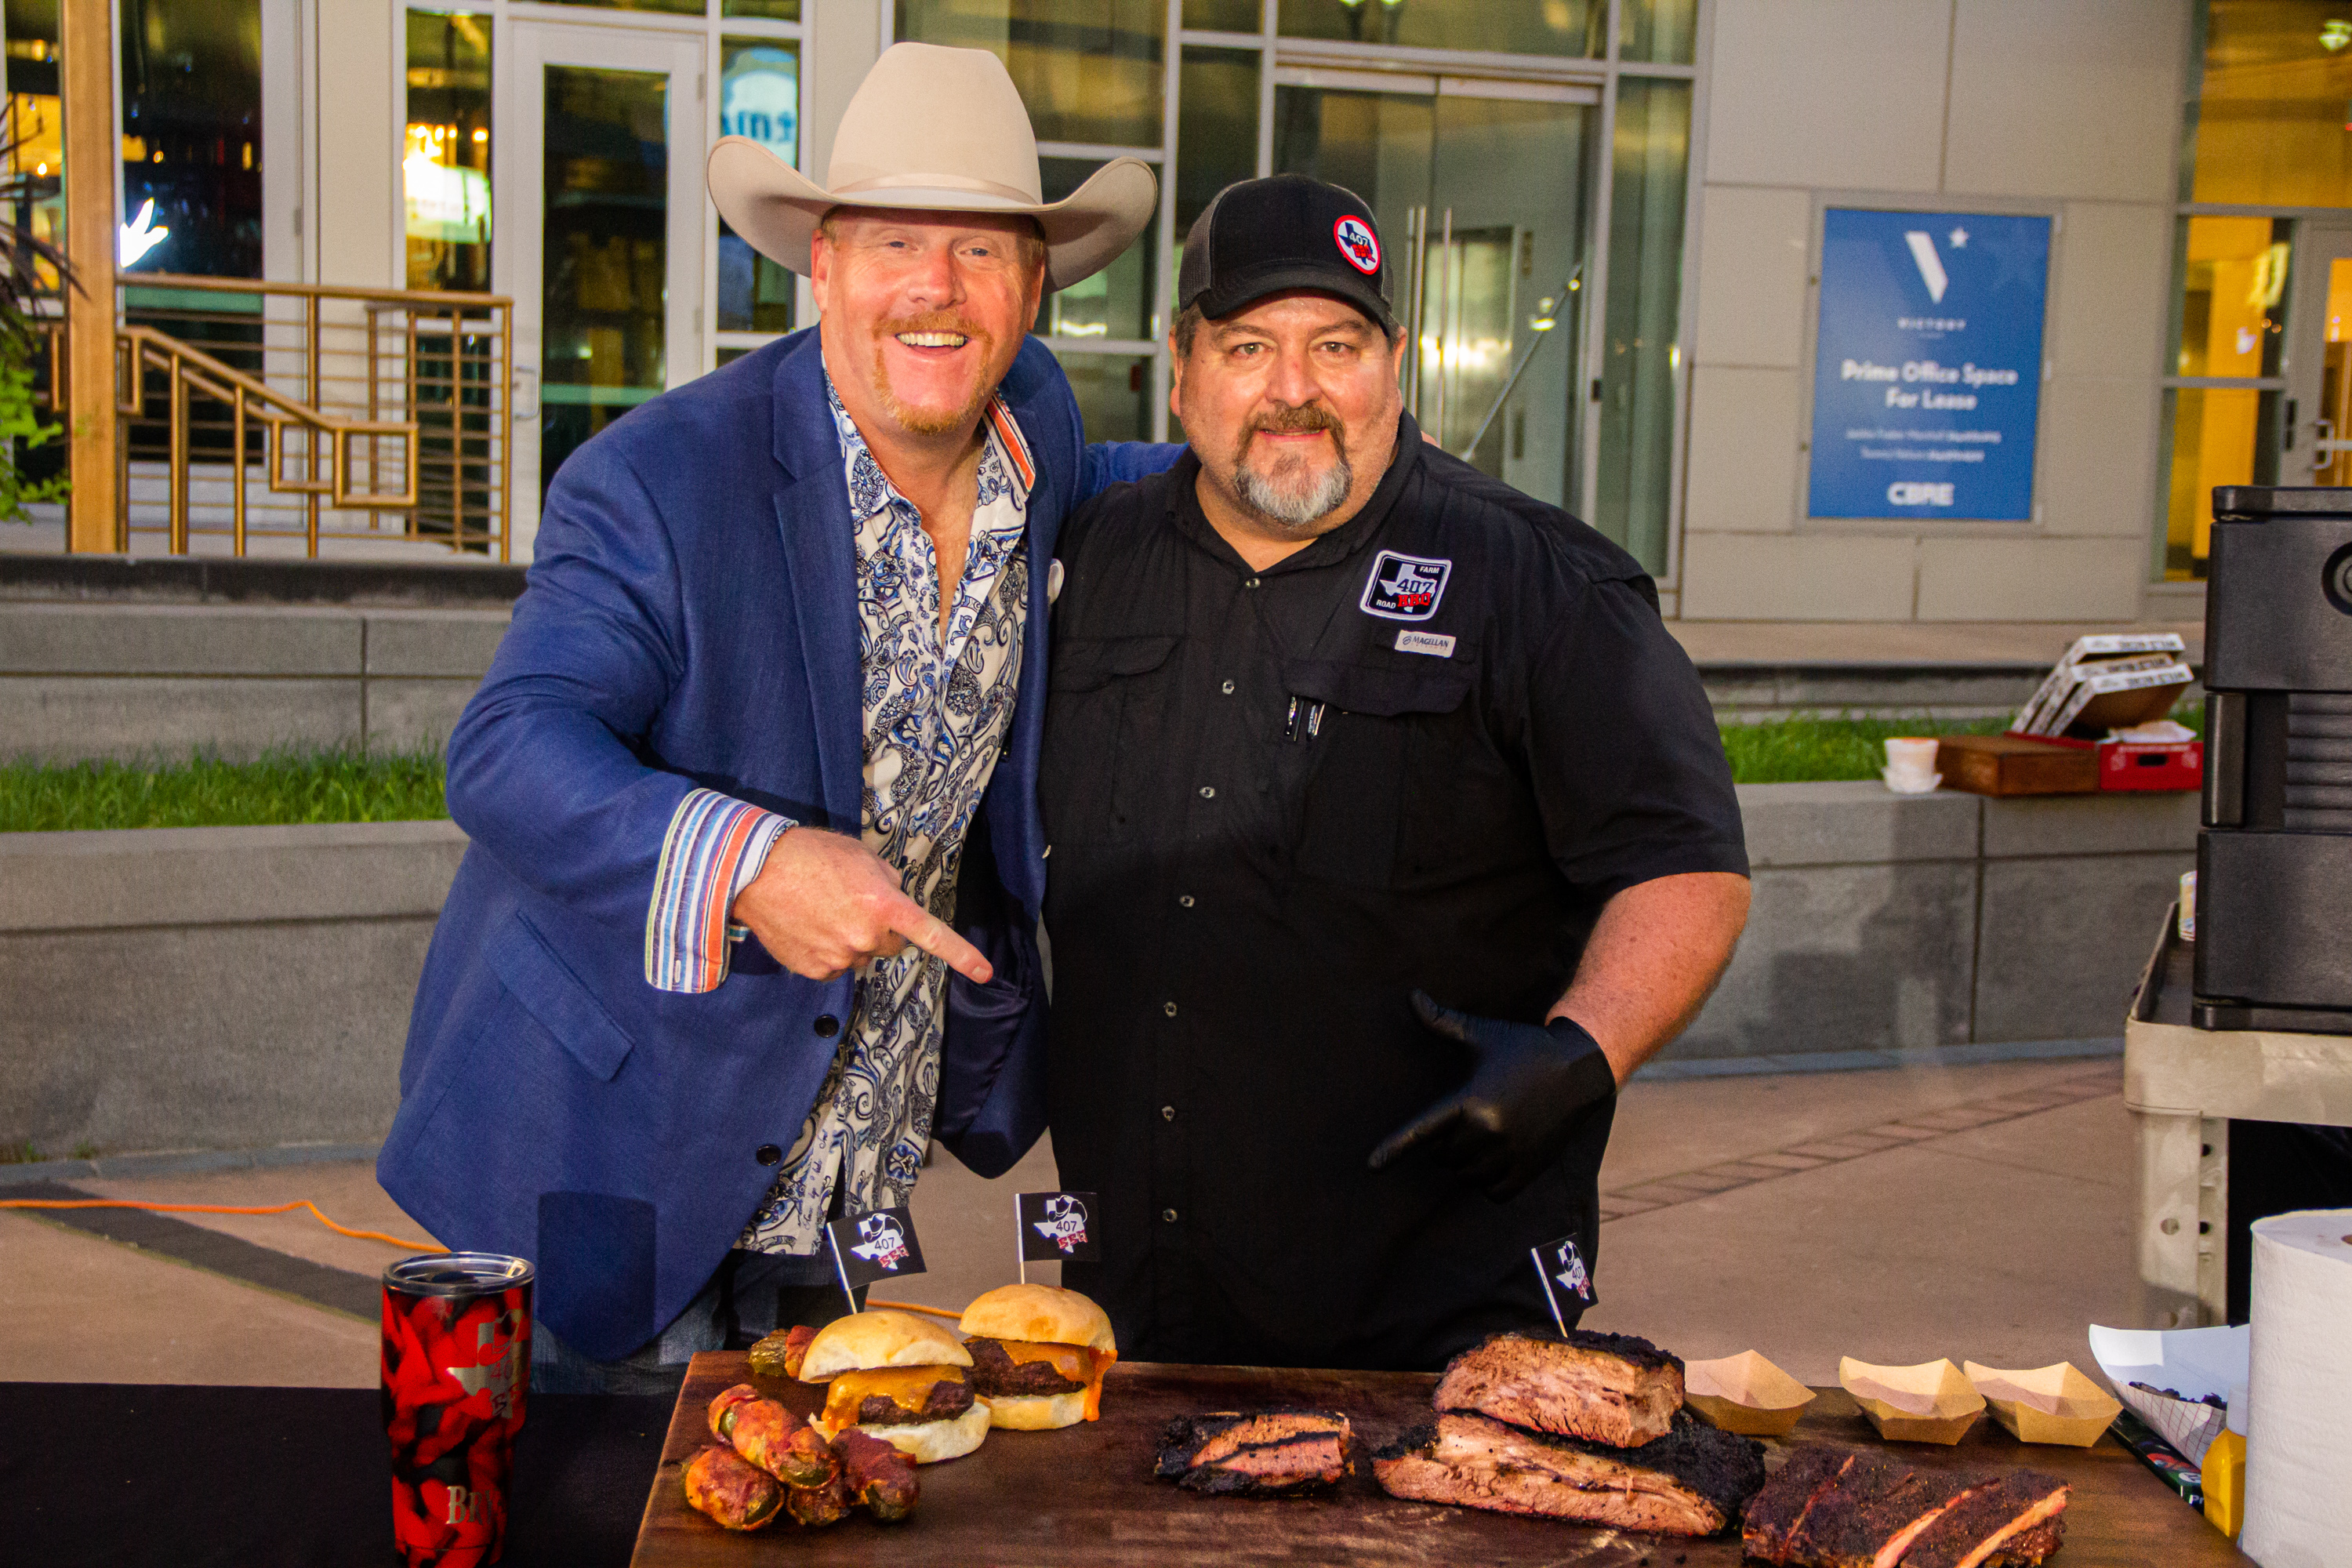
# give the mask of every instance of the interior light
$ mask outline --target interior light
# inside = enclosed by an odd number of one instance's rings
[[[477,143],[484,143],[488,142],[490,132],[485,128],[475,129],[472,134],[472,141]]]
[[[2332,53],[2342,50],[2352,42],[2352,20],[2341,19],[2329,19],[2322,23],[2319,40],[2323,47]]]
[[[129,268],[167,238],[170,232],[169,226],[153,226],[154,201],[151,198],[146,201],[131,222],[119,226],[118,250],[118,266]]]

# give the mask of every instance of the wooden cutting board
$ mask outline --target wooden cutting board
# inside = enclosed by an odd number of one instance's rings
[[[633,1559],[634,1568],[759,1568],[770,1564],[858,1564],[862,1568],[1051,1568],[1070,1563],[1139,1568],[1211,1561],[1220,1568],[1294,1563],[1387,1565],[1587,1565],[1591,1568],[1730,1568],[1742,1559],[1737,1536],[1701,1541],[1641,1535],[1389,1499],[1365,1474],[1329,1497],[1276,1501],[1202,1498],[1150,1476],[1158,1435],[1170,1417],[1205,1411],[1291,1405],[1347,1412],[1369,1450],[1427,1415],[1433,1376],[1123,1363],[1106,1380],[1101,1421],[1051,1433],[992,1432],[981,1449],[962,1459],[920,1468],[921,1501],[908,1521],[881,1526],[861,1512],[833,1529],[811,1531],[782,1522],[750,1535],[724,1531],[685,1505],[678,1475],[685,1461],[708,1442],[707,1405],[718,1391],[750,1380],[805,1415],[820,1407],[821,1388],[754,1378],[740,1352],[695,1355],[652,1486]],[[2073,1482],[2064,1543],[2050,1568],[2193,1568],[2249,1561],[2110,1437],[2090,1450],[2022,1447],[1987,1418],[1953,1449],[1900,1444],[1903,1458],[1927,1468],[2033,1466]],[[1795,1436],[1874,1446],[1879,1440],[1843,1390],[1828,1389],[1811,1406]],[[1768,1466],[1785,1446],[1768,1442]]]

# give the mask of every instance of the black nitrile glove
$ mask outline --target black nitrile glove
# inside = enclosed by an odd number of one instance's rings
[[[1475,1063],[1468,1081],[1383,1142],[1370,1157],[1370,1168],[1381,1170],[1412,1148],[1424,1147],[1499,1203],[1517,1194],[1562,1154],[1575,1124],[1587,1111],[1614,1096],[1617,1087],[1613,1070],[1600,1046],[1581,1026],[1564,1017],[1541,1026],[1470,1015],[1443,1006],[1417,989],[1411,1000],[1426,1027],[1470,1048]]]

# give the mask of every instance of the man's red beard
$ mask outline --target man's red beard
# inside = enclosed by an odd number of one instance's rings
[[[883,321],[877,327],[874,353],[876,395],[884,413],[910,435],[931,436],[950,435],[973,424],[996,385],[982,374],[960,407],[946,411],[908,406],[898,399],[889,381],[886,345],[899,334],[912,332],[955,332],[966,337],[966,350],[975,352],[982,367],[992,363],[995,335],[951,311],[936,311]]]

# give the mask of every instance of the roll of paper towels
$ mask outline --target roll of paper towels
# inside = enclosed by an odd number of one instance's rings
[[[2250,1412],[2247,1425],[2246,1504],[2241,1547],[2263,1568],[2352,1568],[2352,1209],[2290,1213],[2259,1221],[2252,1228]]]

